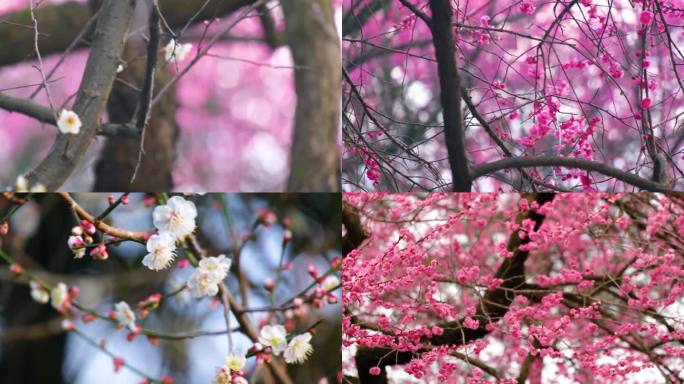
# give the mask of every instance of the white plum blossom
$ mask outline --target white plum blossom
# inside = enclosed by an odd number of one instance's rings
[[[155,227],[161,232],[168,232],[178,238],[181,238],[193,232],[195,228],[195,219],[197,216],[197,211],[193,202],[185,200],[182,196],[174,196],[169,199],[165,205],[161,205],[156,207],[153,212],[153,222]]]
[[[232,378],[230,370],[225,366],[220,366],[218,372],[213,381],[212,384],[233,384],[233,378]]]
[[[50,294],[43,286],[38,283],[34,281],[30,281],[30,289],[31,289],[30,293],[32,298],[37,302],[41,304],[47,303],[50,299]]]
[[[33,193],[43,193],[47,192],[47,188],[42,184],[38,183],[30,187],[29,191]]]
[[[60,281],[50,292],[51,304],[54,308],[61,311],[64,305],[68,300],[69,296],[68,292],[68,288],[66,284]]]
[[[229,352],[225,360],[224,365],[232,371],[239,371],[243,369],[245,365],[246,361],[246,356],[233,352]]]
[[[307,360],[310,355],[313,351],[313,348],[310,342],[312,337],[311,333],[308,332],[294,337],[289,343],[283,354],[285,361],[289,364],[300,364]]]
[[[16,179],[15,184],[15,188],[16,192],[28,192],[29,188],[29,186],[28,179],[23,175],[19,175]]]
[[[237,377],[233,379],[233,384],[248,384],[248,382],[244,377],[240,376]]]
[[[143,259],[141,263],[150,269],[158,271],[168,267],[175,257],[176,239],[173,235],[167,232],[151,235],[147,242],[147,251],[149,252]]]
[[[70,236],[67,243],[69,247],[73,253],[75,258],[81,258],[85,256],[86,250],[85,246],[86,246],[84,239],[80,236]]]
[[[68,110],[63,109],[60,114],[57,123],[59,130],[64,134],[79,134],[82,124],[79,116],[75,112]]]
[[[340,279],[333,275],[330,275],[325,278],[321,284],[321,286],[324,290],[329,292],[334,290],[338,288],[340,285]]]
[[[124,71],[124,66],[121,64],[119,64],[117,68],[116,73],[120,73]]]
[[[232,263],[233,262],[224,255],[220,255],[216,257],[208,257],[203,259],[199,261],[199,268],[205,272],[214,273],[217,275],[217,280],[222,281],[228,274]]]
[[[185,60],[185,59],[192,49],[193,45],[189,43],[185,44],[179,44],[176,40],[172,40],[164,47],[165,59],[167,62],[171,61],[175,61],[177,62]]]
[[[76,324],[71,319],[65,318],[61,321],[61,326],[63,330],[68,332],[71,331],[75,330],[76,326]]]
[[[224,255],[220,255],[216,257],[208,257],[200,260],[198,267],[188,281],[188,286],[194,298],[199,298],[206,296],[214,296],[218,293],[219,285],[228,274],[232,261]]]
[[[135,313],[131,310],[130,306],[124,301],[115,304],[114,318],[119,324],[128,328],[132,331],[136,331],[136,325],[135,323],[136,317]]]
[[[23,175],[19,175],[15,182],[15,191],[18,192],[25,193],[29,192],[36,193],[40,193],[47,192],[46,187],[42,184],[35,184],[34,186],[30,186],[27,178]]]
[[[198,298],[205,296],[211,297],[216,295],[219,289],[218,285],[222,280],[217,280],[217,276],[215,273],[203,271],[197,268],[188,281],[187,285],[193,297]]]
[[[258,341],[265,346],[270,346],[272,350],[273,355],[278,356],[286,349],[287,345],[287,333],[285,329],[282,325],[266,325],[261,329]]]

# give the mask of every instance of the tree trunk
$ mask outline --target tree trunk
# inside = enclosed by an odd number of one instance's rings
[[[176,141],[179,135],[179,129],[174,117],[177,107],[174,89],[169,89],[151,111],[148,127],[145,131],[144,152],[135,180],[131,183],[138,159],[140,148],[140,139],[120,137],[108,138],[95,168],[96,180],[93,191],[103,192],[118,191],[170,191],[173,187],[172,173],[176,156]],[[116,82],[107,106],[110,122],[117,123],[128,123],[134,115],[139,101],[139,93],[122,82]],[[145,60],[139,59],[145,56],[146,49],[140,41],[129,40],[124,52],[124,60],[130,63],[119,77],[141,89],[145,75]],[[168,71],[161,69],[156,72],[155,89],[160,89],[172,78]]]
[[[285,38],[292,52],[295,68],[295,79],[298,102],[295,114],[294,140],[291,151],[291,171],[287,187],[287,191],[310,192],[334,192],[340,190],[338,136],[338,129],[340,125],[341,91],[341,54],[338,36],[334,26],[333,12],[331,0],[281,0],[286,24]]]

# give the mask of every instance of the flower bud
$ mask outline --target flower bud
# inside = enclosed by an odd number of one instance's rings
[[[308,273],[315,279],[319,278],[318,277],[318,273],[315,266],[313,265],[309,265],[307,269]]]
[[[74,236],[78,237],[82,236],[83,232],[83,230],[79,225],[72,227],[71,231],[71,235]]]
[[[109,257],[108,252],[104,243],[99,243],[92,251],[91,249],[90,255],[94,258],[100,260],[105,260]]]
[[[95,234],[96,230],[96,229],[95,225],[91,222],[87,220],[83,219],[80,224],[83,229],[87,234],[91,235]]]
[[[267,278],[264,284],[264,288],[268,291],[271,292],[275,288],[275,284],[272,278]]]
[[[296,309],[300,308],[304,303],[303,299],[300,297],[296,297],[293,301],[293,305],[295,308]]]
[[[16,275],[21,275],[24,271],[20,264],[13,263],[12,265],[11,263],[10,270],[11,272]]]
[[[257,217],[258,223],[266,227],[270,227],[271,226],[277,222],[277,216],[274,211],[271,210],[267,208],[262,208],[264,209],[259,210]]]
[[[284,232],[283,237],[283,242],[286,243],[291,241],[293,237],[293,236],[292,232],[288,229],[287,228]]]

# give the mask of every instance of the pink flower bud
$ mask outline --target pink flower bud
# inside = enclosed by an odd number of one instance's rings
[[[309,265],[307,269],[308,273],[315,279],[317,279],[318,275],[318,273],[315,266],[313,265]]]
[[[83,231],[81,227],[79,226],[74,226],[73,228],[72,226],[71,232],[72,236],[81,236],[83,233]]]
[[[91,235],[95,234],[96,230],[96,229],[95,225],[91,222],[87,220],[82,220],[80,224],[83,229],[87,234]]]

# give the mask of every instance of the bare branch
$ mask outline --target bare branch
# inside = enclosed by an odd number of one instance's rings
[[[56,119],[52,112],[49,108],[28,99],[15,97],[0,93],[0,108],[12,112],[16,112],[33,118],[41,122],[56,126]],[[126,124],[114,124],[110,123],[101,125],[96,134],[107,137],[139,137],[139,132],[135,126]]]
[[[513,168],[528,167],[540,167],[540,166],[573,168],[600,173],[604,175],[612,177],[643,190],[662,192],[670,191],[671,187],[638,176],[634,174],[622,171],[605,164],[579,158],[569,158],[550,156],[541,156],[537,157],[524,157],[508,158],[488,163],[475,166],[471,172],[473,179],[488,175],[501,170]]]

